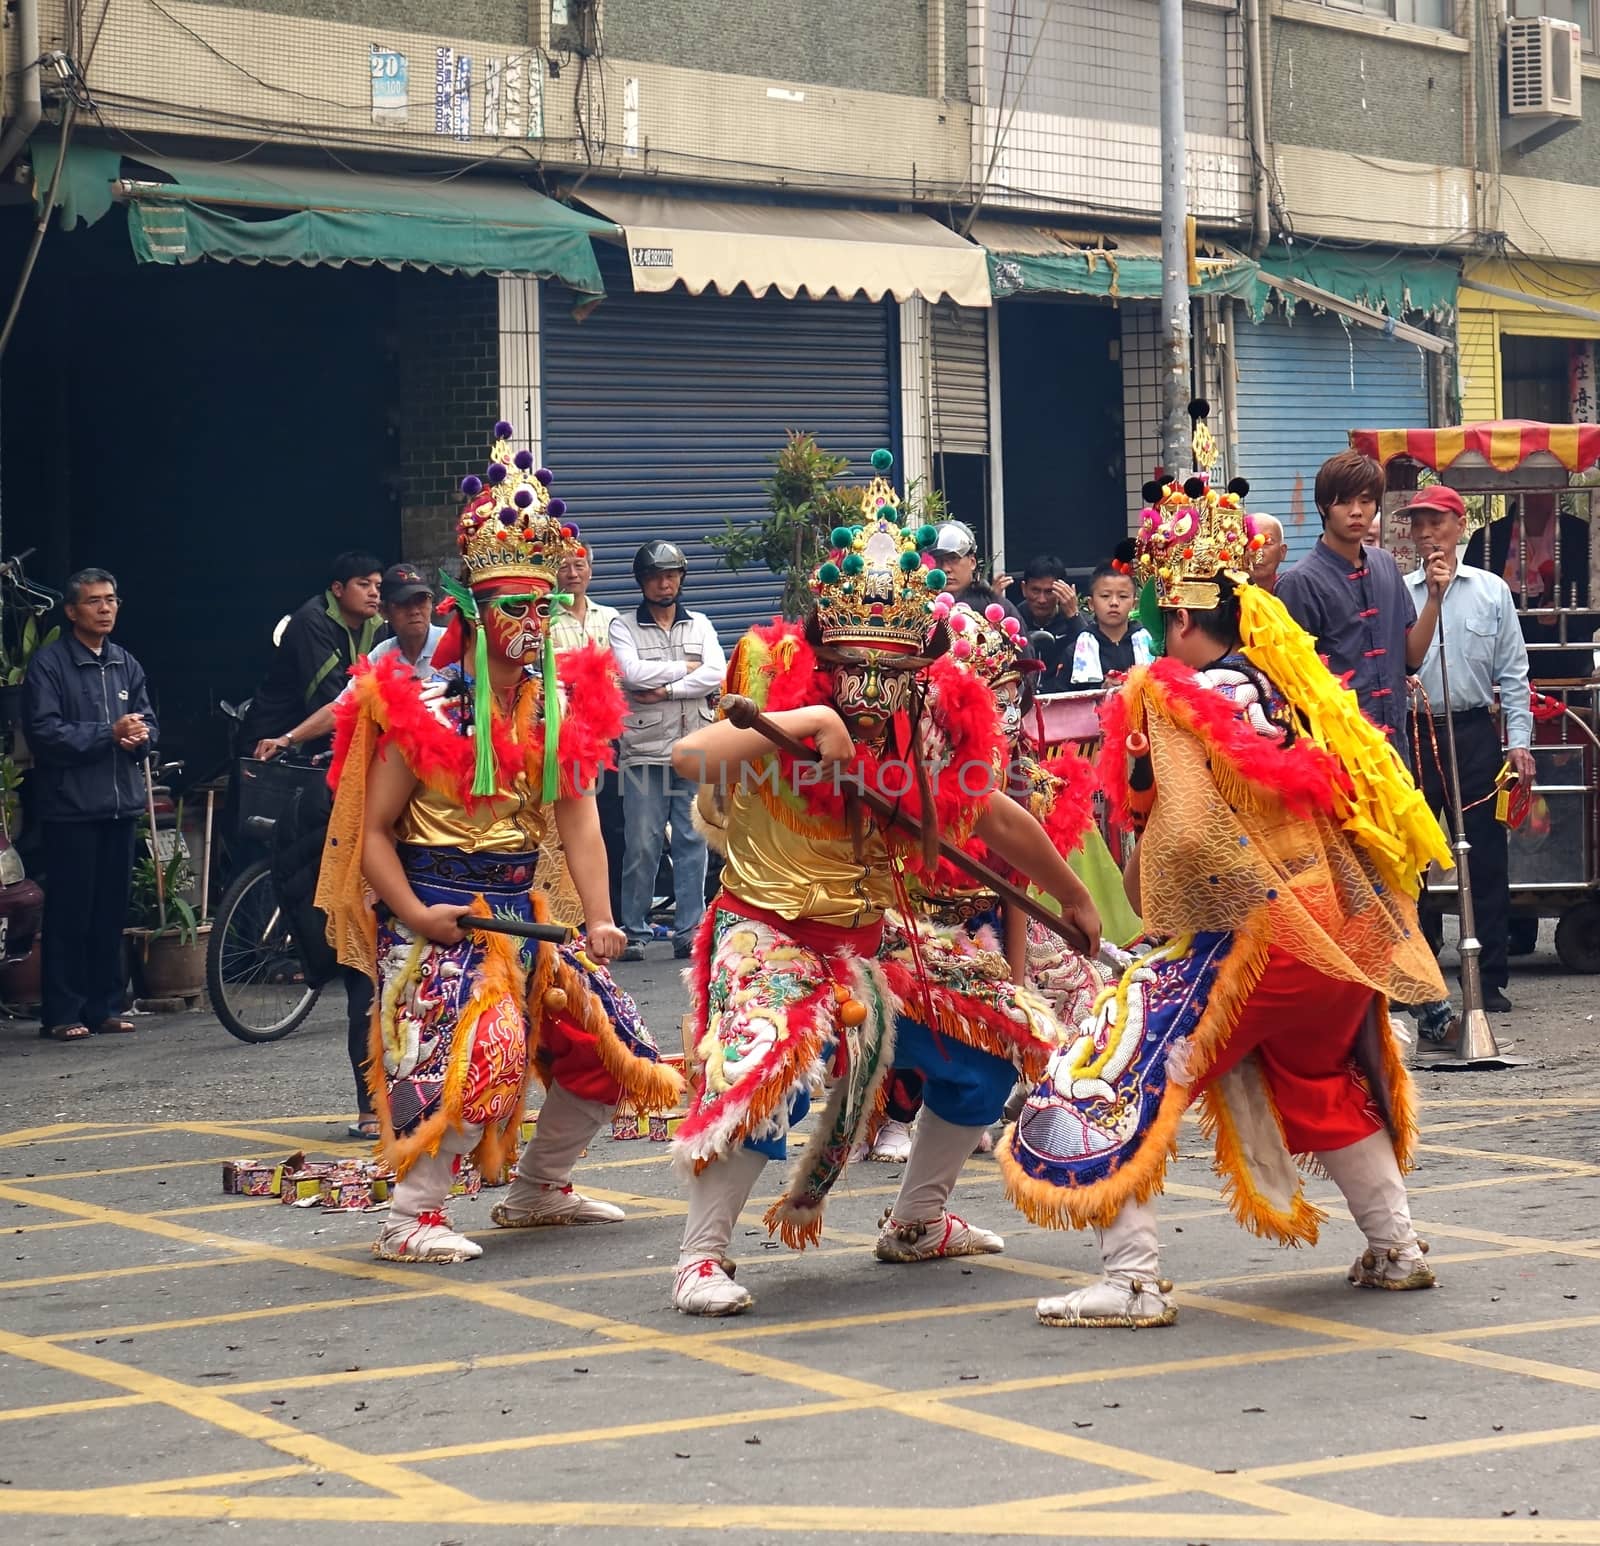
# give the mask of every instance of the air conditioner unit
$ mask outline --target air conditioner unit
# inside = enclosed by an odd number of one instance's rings
[[[1579,119],[1582,113],[1581,34],[1576,24],[1542,16],[1530,18],[1508,18],[1506,25],[1506,66],[1507,116],[1514,117],[1534,116]]]

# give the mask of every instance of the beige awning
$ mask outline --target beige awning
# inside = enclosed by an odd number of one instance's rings
[[[709,287],[726,296],[742,284],[758,298],[773,288],[786,298],[864,295],[875,302],[890,293],[898,302],[918,295],[932,303],[944,297],[963,307],[988,307],[991,303],[985,252],[925,215],[726,202],[688,196],[584,188],[581,199],[623,228],[635,290],[662,293],[680,282],[694,295]]]

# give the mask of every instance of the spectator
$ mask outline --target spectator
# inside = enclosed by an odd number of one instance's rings
[[[444,628],[433,623],[434,592],[417,567],[401,562],[383,572],[380,587],[380,608],[390,636],[372,647],[367,657],[372,663],[399,652],[420,680],[433,676],[433,652],[444,635]],[[347,681],[337,698],[325,704],[282,735],[257,745],[257,755],[264,759],[327,737],[334,729],[334,704],[349,697],[353,689]]]
[[[1045,631],[1057,638],[1076,635],[1080,600],[1076,589],[1066,579],[1065,565],[1059,557],[1046,554],[1031,559],[1025,567],[1020,584],[1021,605],[1020,610],[1025,627],[1031,632]]]
[[[379,642],[383,627],[378,617],[383,576],[382,562],[368,553],[346,552],[334,560],[328,590],[307,600],[289,619],[265,679],[253,699],[242,729],[243,744],[254,744],[254,755],[263,761],[283,751],[285,737],[294,736],[294,744],[316,745],[294,734],[319,709],[331,706],[346,686],[350,668]],[[364,1075],[369,1043],[373,990],[371,980],[354,968],[340,967],[347,1005],[347,1045],[357,1086],[358,1117],[348,1130],[353,1137],[376,1139],[379,1133]]]
[[[130,1033],[136,1028],[120,1015],[124,986],[123,941],[138,819],[145,805],[142,763],[154,747],[157,729],[142,668],[126,650],[111,641],[121,605],[114,576],[102,569],[88,567],[73,574],[65,585],[65,609],[71,631],[39,650],[30,665],[24,685],[23,720],[36,765],[32,782],[36,809],[42,823],[46,887],[43,925],[41,1037],[66,1042],[97,1033]]]
[[[589,641],[609,647],[611,626],[618,614],[617,609],[589,599],[587,592],[592,578],[592,563],[586,552],[563,559],[558,570],[558,590],[572,599],[561,606],[548,630],[558,652],[576,648]],[[608,864],[608,879],[613,919],[623,918],[622,877],[625,860],[625,834],[622,795],[618,776],[602,770],[597,781],[596,803]]]
[[[266,676],[253,698],[242,729],[243,743],[254,746],[257,759],[270,755],[269,741],[279,739],[315,710],[336,700],[356,659],[368,654],[382,635],[378,616],[383,565],[376,557],[362,552],[345,552],[333,561],[328,590],[307,600],[289,619]]]
[[[675,772],[670,763],[676,741],[711,722],[710,696],[720,690],[725,668],[724,653],[708,617],[683,607],[679,599],[688,560],[674,543],[658,540],[642,545],[632,566],[644,597],[635,611],[619,613],[610,625],[610,640],[630,707],[623,734],[620,763],[625,831],[622,922],[629,941],[623,959],[642,960],[644,943],[651,938],[649,915],[664,836],[670,825],[675,897],[674,955],[686,959],[705,908],[706,842],[694,826],[691,811],[699,786]]]
[[[1500,730],[1493,713],[1497,688],[1506,729],[1506,761],[1527,789],[1535,779],[1528,655],[1510,589],[1500,576],[1456,561],[1457,548],[1465,536],[1466,510],[1459,492],[1437,484],[1416,494],[1407,507],[1413,537],[1426,560],[1441,559],[1449,576],[1441,604],[1449,616],[1444,632],[1461,787],[1464,832],[1470,847],[1470,875],[1475,927],[1481,946],[1480,969],[1485,1009],[1504,1013],[1512,1007],[1507,996],[1510,910],[1507,831],[1495,810],[1496,779],[1502,763]],[[1417,670],[1433,719],[1417,750],[1418,782],[1434,811],[1446,810],[1447,749],[1442,764],[1436,750],[1446,738],[1439,640],[1433,639]],[[1405,579],[1413,600],[1430,606],[1431,569],[1418,568]]]
[[[1102,685],[1109,676],[1124,676],[1136,666],[1149,664],[1154,654],[1149,633],[1131,620],[1136,598],[1132,576],[1112,562],[1098,566],[1091,576],[1089,603],[1091,618],[1085,622],[1080,616],[1074,634],[1061,639],[1054,661],[1047,665],[1047,690],[1058,691]]]
[[[962,602],[980,613],[989,603],[998,602],[1006,613],[1023,621],[1015,606],[1003,596],[999,595],[980,577],[976,537],[970,526],[958,520],[947,520],[938,525],[930,556],[932,564],[944,572],[946,579],[945,588],[956,602]]]
[[[1281,522],[1274,516],[1264,513],[1253,513],[1247,518],[1253,523],[1256,534],[1264,539],[1262,546],[1257,550],[1251,562],[1251,578],[1254,583],[1270,593],[1276,593],[1279,569],[1287,555],[1288,548]]]

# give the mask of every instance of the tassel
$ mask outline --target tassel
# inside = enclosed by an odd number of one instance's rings
[[[497,772],[493,741],[493,712],[492,689],[489,674],[487,633],[474,608],[474,684],[473,711],[475,750],[474,776],[470,792],[476,797],[493,796],[497,789]]]
[[[571,602],[571,595],[552,592],[548,598],[549,606],[544,637],[543,668],[544,753],[543,762],[542,804],[551,804],[559,796],[559,740],[561,721],[561,708],[557,676],[557,658],[553,635],[553,629],[562,606]]]

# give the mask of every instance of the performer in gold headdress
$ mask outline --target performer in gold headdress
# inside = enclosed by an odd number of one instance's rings
[[[358,666],[352,702],[339,713],[333,780],[336,794],[317,896],[341,959],[376,979],[371,1077],[384,1155],[399,1177],[375,1255],[402,1262],[457,1262],[479,1256],[481,1248],[455,1231],[443,1211],[456,1156],[470,1153],[486,1176],[500,1176],[512,1157],[530,1067],[547,1087],[538,1127],[494,1220],[507,1227],[615,1221],[621,1211],[572,1191],[571,1166],[623,1092],[642,1110],[669,1109],[682,1089],[679,1075],[663,1065],[632,1003],[602,966],[625,942],[609,911],[606,862],[591,788],[622,720],[622,700],[608,652],[595,645],[565,652],[558,666],[547,628],[561,559],[582,548],[575,528],[528,451],[511,451],[511,426],[501,422],[486,473],[463,480],[467,504],[458,526],[463,582],[443,580],[456,611],[433,659],[445,681],[424,686],[405,668]],[[583,907],[586,948],[524,942],[470,928],[471,914],[529,921],[545,911],[536,887],[539,849],[553,815]]]
[[[693,1176],[673,1303],[686,1314],[738,1314],[752,1303],[725,1256],[735,1221],[768,1158],[785,1159],[788,1131],[808,1107],[812,1090],[832,1081],[827,1106],[767,1225],[793,1246],[818,1238],[826,1196],[874,1111],[893,1052],[899,1001],[878,961],[885,910],[906,894],[900,871],[933,863],[900,833],[884,831],[848,797],[852,785],[888,795],[937,833],[959,841],[973,832],[1053,895],[1086,935],[1098,938],[1098,919],[1084,889],[1022,806],[993,796],[1003,770],[1003,738],[992,693],[967,672],[930,684],[927,667],[950,643],[932,613],[944,576],[921,561],[935,533],[902,525],[894,492],[880,475],[867,493],[859,523],[833,530],[833,553],[813,577],[814,611],[804,626],[782,623],[748,633],[730,662],[729,688],[755,700],[778,730],[815,746],[820,763],[800,762],[753,729],[722,721],[679,741],[673,757],[678,773],[725,789],[723,888],[697,934],[690,975],[697,1061],[689,1114],[677,1134],[677,1156]],[[965,993],[930,962],[925,992],[938,1028],[964,1024],[998,1048],[1039,1047],[1039,1064],[1061,1031],[1041,1001],[975,972]],[[933,1209],[907,1221],[922,1225],[916,1258],[998,1249],[1000,1242],[945,1211],[943,1200],[977,1133],[969,1128],[956,1146],[932,1125],[908,1162],[904,1188]],[[994,1115],[1011,1081],[1010,1063],[990,1056],[1003,1070]],[[970,1073],[953,1042],[951,1068]],[[892,460],[881,451],[873,458],[881,476]]]
[[[1159,1326],[1177,1318],[1169,1284],[1159,1279],[1154,1207],[1184,1108],[1197,1098],[1230,1206],[1246,1228],[1287,1244],[1314,1243],[1323,1214],[1305,1198],[1293,1155],[1312,1155],[1340,1189],[1369,1244],[1349,1273],[1360,1287],[1418,1290],[1434,1283],[1411,1223],[1403,1180],[1414,1140],[1412,1091],[1386,1010],[1390,998],[1410,1003],[1438,996],[1441,979],[1418,925],[1413,897],[1424,866],[1447,858],[1441,835],[1392,749],[1327,670],[1281,604],[1247,580],[1253,538],[1241,508],[1244,486],[1218,496],[1203,476],[1149,490],[1137,548],[1146,626],[1164,637],[1166,658],[1135,672],[1108,714],[1101,775],[1111,799],[1142,835],[1128,873],[1130,894],[1154,936],[1052,1066],[999,1147],[1009,1193],[1029,1218],[1052,1227],[1097,1227],[1105,1275],[1095,1286],[1039,1301],[1040,1320],[1064,1326]]]

